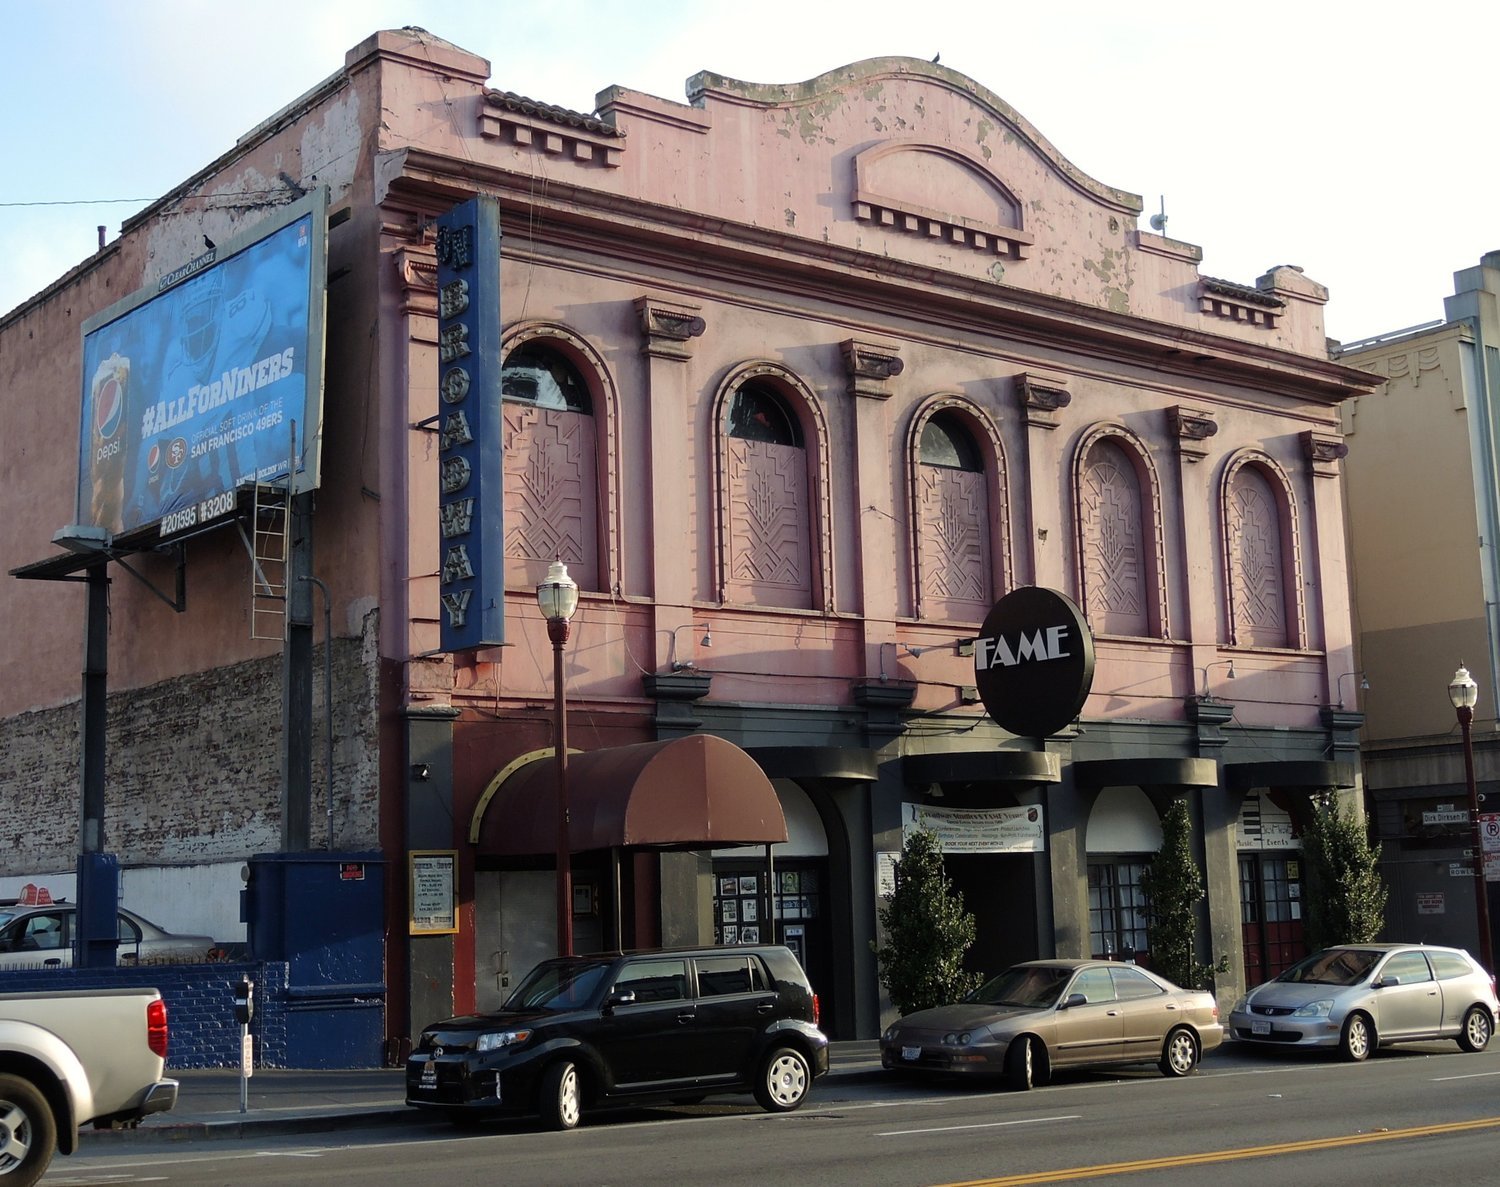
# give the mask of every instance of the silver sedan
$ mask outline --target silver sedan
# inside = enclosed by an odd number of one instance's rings
[[[1016,1089],[1046,1084],[1055,1068],[1155,1062],[1166,1076],[1185,1076],[1194,1071],[1202,1054],[1220,1045],[1224,1034],[1212,994],[1183,989],[1136,965],[1102,961],[1052,960],[1025,962],[992,979],[961,1002],[907,1015],[888,1027],[881,1039],[882,1064],[888,1070],[1002,1076]]]
[[[1461,949],[1408,944],[1363,944],[1329,948],[1308,957],[1240,999],[1230,1013],[1230,1028],[1235,1040],[1256,1044],[1337,1049],[1348,1060],[1361,1061],[1380,1046],[1403,1042],[1454,1039],[1464,1051],[1477,1052],[1488,1046],[1500,1008],[1494,978]]]

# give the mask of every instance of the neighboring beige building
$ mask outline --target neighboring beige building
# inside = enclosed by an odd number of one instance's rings
[[[1455,274],[1455,294],[1445,300],[1445,319],[1343,346],[1341,360],[1385,379],[1384,386],[1341,405],[1348,455],[1344,464],[1360,675],[1343,681],[1339,693],[1347,707],[1364,709],[1363,762],[1368,798],[1384,850],[1384,872],[1390,891],[1386,926],[1391,937],[1475,946],[1475,897],[1465,864],[1472,845],[1461,734],[1446,688],[1461,663],[1480,686],[1473,726],[1475,770],[1482,810],[1500,811],[1500,723],[1495,699],[1500,680],[1496,619],[1500,564],[1497,554],[1496,397],[1500,392],[1500,251]]]

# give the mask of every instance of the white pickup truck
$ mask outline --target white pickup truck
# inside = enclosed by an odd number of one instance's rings
[[[171,1109],[176,1103],[179,1082],[163,1077],[168,1043],[167,1007],[156,989],[96,989],[37,994],[0,992],[0,1183],[5,1187],[28,1187],[42,1176],[57,1149],[69,1155],[77,1148],[79,1127],[90,1124],[98,1128],[136,1124],[143,1116]]]

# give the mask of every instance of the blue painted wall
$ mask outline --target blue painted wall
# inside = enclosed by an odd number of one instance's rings
[[[250,1029],[255,1042],[255,1066],[267,1068],[362,1068],[383,1066],[384,986],[320,987],[315,990],[288,988],[288,962],[267,961],[192,965],[158,965],[101,969],[9,970],[0,973],[0,992],[42,993],[89,988],[149,987],[159,989],[168,1008],[169,1040],[168,1069],[238,1067],[240,1063],[240,1026],[234,1016],[232,987],[247,976],[255,985],[255,1007]],[[298,1040],[289,1043],[289,1030],[297,1032]]]

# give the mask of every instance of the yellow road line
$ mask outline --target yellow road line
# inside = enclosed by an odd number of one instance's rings
[[[1332,1138],[1317,1139],[1269,1145],[1054,1170],[949,1184],[945,1187],[1010,1187],[1014,1185],[1056,1182],[1100,1176],[1135,1173],[1329,1149],[1377,1142],[1464,1132],[1500,1127],[1500,1116],[1475,1120],[1393,1130],[1381,1130]]]

